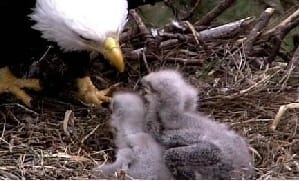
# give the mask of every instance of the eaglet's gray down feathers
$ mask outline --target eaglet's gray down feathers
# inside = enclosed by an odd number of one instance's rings
[[[115,162],[96,169],[101,170],[107,174],[111,174],[116,171],[123,169],[134,178],[145,179],[214,179],[249,179],[254,177],[254,171],[252,159],[249,153],[248,145],[243,138],[235,132],[231,130],[224,124],[218,123],[197,112],[197,90],[185,81],[181,74],[172,70],[165,70],[151,73],[141,80],[145,93],[146,106],[140,97],[131,93],[119,93],[114,96],[112,102],[112,117],[111,124],[117,131],[115,143],[118,148]]]
[[[176,179],[251,179],[254,175],[254,169],[248,146],[244,139],[235,132],[229,129],[225,124],[219,123],[195,111],[197,104],[197,96],[196,89],[190,85],[185,81],[180,73],[172,70],[162,70],[164,71],[153,72],[143,78],[141,81],[146,93],[145,97],[147,101],[148,111],[146,117],[147,129],[165,149],[163,156],[166,164]]]
[[[95,169],[95,173],[101,173],[105,176],[109,176],[118,171],[123,170],[131,177],[138,179],[160,179],[167,180],[172,179],[171,173],[167,168],[162,157],[163,147],[159,145],[153,137],[144,130],[145,120],[144,118],[145,114],[145,109],[143,101],[137,94],[122,92],[113,96],[111,105],[112,113],[110,125],[116,129],[116,135],[115,144],[117,148],[116,161],[114,162]]]

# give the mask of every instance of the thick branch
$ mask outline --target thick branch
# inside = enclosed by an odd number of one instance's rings
[[[185,8],[183,9],[187,9],[186,12],[182,10],[180,10],[184,8],[176,7],[175,8],[174,1],[170,1],[166,0],[165,2],[164,0],[165,5],[171,9],[173,14],[176,18],[176,19],[181,20],[187,20],[191,18],[194,14],[201,3],[201,0],[195,0],[191,1],[192,7],[190,8]],[[180,15],[182,16],[179,16]]]
[[[130,10],[130,14],[133,18],[137,24],[140,31],[142,35],[145,39],[146,46],[149,48],[150,47],[157,47],[157,43],[158,43],[157,41],[148,28],[147,28],[142,19],[139,15],[135,10]]]
[[[245,54],[250,55],[253,47],[253,44],[256,40],[260,34],[262,29],[267,25],[270,19],[273,14],[274,10],[273,8],[267,8],[260,16],[258,20],[258,21],[255,26],[251,31],[249,35],[248,35],[246,40],[244,44],[244,50]]]
[[[211,23],[214,19],[220,15],[236,1],[234,0],[224,0],[220,2],[216,7],[206,14],[206,16],[205,16],[200,20],[195,23],[195,25],[207,25],[211,24]]]
[[[129,12],[131,16],[132,16],[136,23],[139,28],[139,29],[142,34],[142,35],[146,36],[150,35],[150,32],[145,25],[142,19],[139,15],[135,10],[130,10]]]
[[[266,32],[266,33],[262,36],[267,37],[274,35],[278,36],[281,40],[282,39],[294,28],[299,25],[299,9],[294,12],[294,13],[284,20],[279,24]]]
[[[270,42],[273,46],[273,47],[270,51],[270,53],[267,61],[270,62],[272,62],[280,48],[281,42],[288,33],[294,28],[299,25],[299,9],[294,12],[294,13],[284,20],[279,24],[273,28],[269,30],[265,33],[264,34],[262,38],[264,42],[265,41]]]
[[[252,23],[253,19],[251,18],[247,18],[243,19],[229,23],[224,25],[209,29],[199,32],[199,34],[203,41],[204,40],[211,40],[216,39],[227,38],[231,37],[240,31],[244,27],[248,27],[248,25]]]
[[[186,14],[184,18],[181,19],[183,20],[187,20],[191,18],[194,14],[197,8],[199,7],[201,0],[196,0],[196,1],[192,9],[190,10],[189,11],[187,15]]]

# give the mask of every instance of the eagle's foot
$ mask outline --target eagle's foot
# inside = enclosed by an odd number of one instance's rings
[[[97,89],[93,84],[89,76],[86,77],[77,79],[78,91],[78,95],[80,99],[84,102],[88,104],[95,105],[101,105],[102,103],[106,103],[111,101],[111,97],[108,96],[115,90],[118,85],[119,84],[116,84],[106,89],[100,90]]]
[[[26,88],[36,90],[36,91],[41,90],[41,87],[38,79],[22,79],[15,77],[9,69],[8,67],[3,67],[5,68],[0,68],[0,94],[6,92],[11,93],[24,102],[24,104],[30,107],[31,107],[31,102],[32,98],[21,88]]]

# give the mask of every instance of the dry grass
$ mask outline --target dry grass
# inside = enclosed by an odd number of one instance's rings
[[[280,106],[291,102],[295,102],[297,98],[298,72],[294,71],[288,74],[287,66],[278,59],[271,64],[262,64],[263,60],[252,59],[245,57],[240,47],[234,47],[233,41],[210,42],[208,45],[212,51],[208,57],[203,57],[205,53],[201,50],[195,54],[189,53],[194,50],[194,45],[184,44],[161,50],[157,60],[149,61],[141,58],[140,61],[128,61],[128,71],[126,75],[115,76],[111,72],[99,74],[94,71],[93,77],[99,87],[102,80],[98,76],[104,77],[108,84],[122,81],[124,88],[130,89],[138,87],[138,80],[149,71],[167,67],[174,67],[179,69],[183,72],[190,82],[199,88],[200,96],[199,110],[214,117],[218,121],[227,123],[239,133],[247,138],[251,146],[252,154],[255,159],[255,165],[258,179],[299,179],[299,158],[298,115],[298,110],[294,109],[288,110],[283,116],[276,131],[271,131],[270,126]],[[102,161],[113,159],[113,137],[108,124],[110,112],[108,108],[94,108],[75,103],[70,103],[66,100],[62,101],[60,98],[44,97],[33,94],[38,103],[34,109],[30,110],[16,103],[0,104],[0,179],[87,179],[92,177],[91,169],[95,166],[96,161]],[[199,59],[204,63],[200,65],[183,64],[178,60],[187,60],[190,59]],[[163,61],[163,55],[176,58],[172,63]],[[64,120],[65,114],[70,109],[74,115]],[[7,102],[12,97],[2,95],[1,99]],[[127,43],[127,47],[134,45]]]

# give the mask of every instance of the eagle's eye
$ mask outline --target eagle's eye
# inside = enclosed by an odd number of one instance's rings
[[[79,35],[78,36],[83,40],[89,42],[94,41],[92,39],[84,37],[85,36]]]

